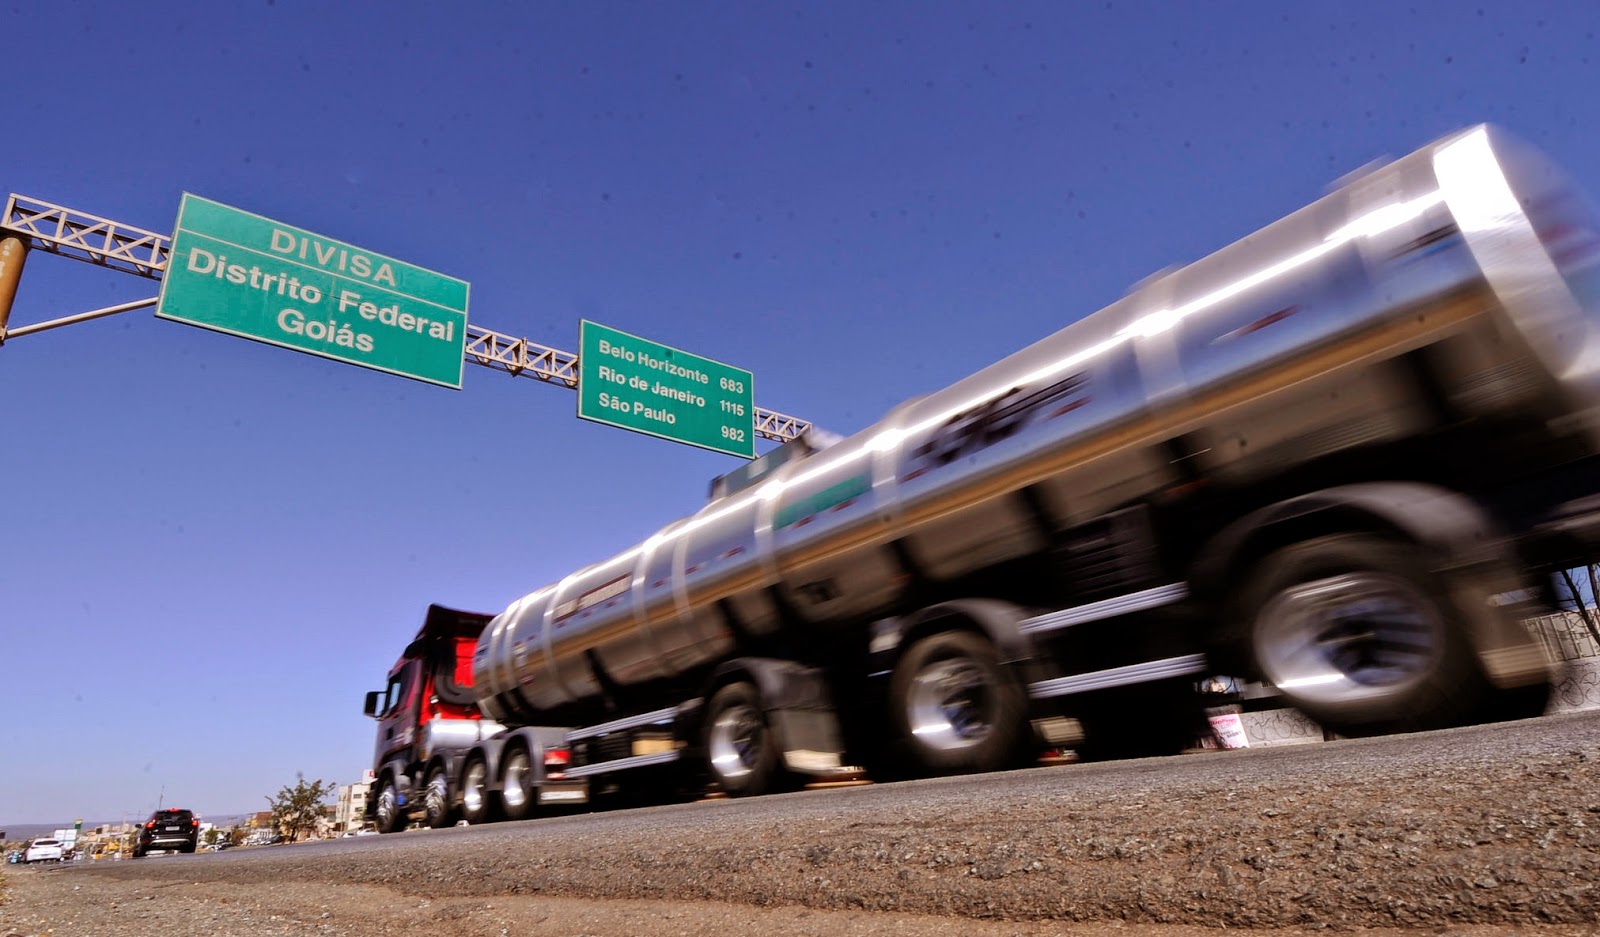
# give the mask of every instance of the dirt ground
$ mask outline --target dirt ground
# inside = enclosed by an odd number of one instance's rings
[[[802,907],[758,908],[739,904],[511,896],[492,898],[423,898],[376,886],[340,886],[333,895],[326,885],[268,881],[257,885],[90,877],[42,869],[7,874],[7,902],[0,906],[0,937],[323,937],[388,937],[392,935],[449,935],[453,937],[683,937],[717,934],[775,937],[1106,937],[1216,937],[1223,933],[1257,933],[1283,937],[1326,936],[1329,932],[1376,937],[1504,937],[1515,934],[1567,937],[1600,933],[1600,928],[1579,925],[1430,927],[1421,929],[1306,927],[1246,929],[1124,922],[998,922],[902,913],[821,910]]]
[[[711,934],[812,935],[1020,935],[1213,937],[1223,930],[1287,937],[1328,932],[1411,935],[1600,935],[1600,712],[1411,736],[1057,768],[580,815],[293,846],[60,867],[6,868],[0,937],[187,937],[191,935],[433,935],[507,937]]]

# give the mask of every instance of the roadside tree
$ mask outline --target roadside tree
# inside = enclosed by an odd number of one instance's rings
[[[327,812],[328,808],[323,802],[336,791],[336,785],[319,780],[307,782],[302,773],[297,773],[297,783],[293,786],[284,786],[275,796],[267,796],[274,826],[290,842],[297,842],[302,836],[316,831],[321,817]]]

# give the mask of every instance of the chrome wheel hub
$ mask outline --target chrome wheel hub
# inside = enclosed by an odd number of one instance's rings
[[[529,780],[531,766],[528,756],[525,752],[518,750],[508,757],[505,770],[502,798],[508,809],[515,810],[525,805],[529,796]]]
[[[470,816],[481,816],[486,800],[486,769],[483,762],[475,760],[468,768],[463,778],[462,789],[463,807]]]
[[[1289,694],[1307,700],[1332,704],[1354,702],[1401,693],[1428,677],[1438,665],[1445,642],[1444,627],[1434,603],[1411,583],[1376,571],[1340,575],[1293,585],[1280,592],[1261,609],[1254,634],[1256,657],[1266,679]]]
[[[991,734],[993,694],[982,669],[966,657],[952,657],[931,662],[913,676],[907,698],[909,720],[912,733],[921,743],[938,750],[955,750],[979,744]]]
[[[740,779],[749,775],[759,760],[765,740],[765,726],[758,712],[750,705],[738,705],[724,710],[715,718],[708,736],[710,761],[719,776],[726,780]]]

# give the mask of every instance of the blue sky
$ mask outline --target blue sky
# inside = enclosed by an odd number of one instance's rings
[[[185,190],[470,281],[473,323],[575,352],[582,317],[754,371],[756,402],[847,434],[868,425],[892,404],[956,379],[1105,305],[1153,271],[1198,258],[1315,199],[1341,174],[1481,120],[1502,123],[1542,145],[1592,193],[1600,193],[1600,8],[1585,3],[1037,3],[328,4],[283,0],[253,3],[11,3],[0,18],[13,54],[1,189],[168,233]],[[5,430],[0,455],[0,670],[5,676],[0,823],[119,819],[167,802],[218,815],[253,809],[297,773],[343,783],[358,779],[371,754],[371,726],[359,709],[433,602],[486,611],[634,543],[702,503],[709,478],[737,466],[727,457],[577,420],[573,392],[471,366],[455,392],[154,318],[146,310],[11,340],[0,351]],[[35,252],[28,261],[11,326],[155,295],[156,283]]]

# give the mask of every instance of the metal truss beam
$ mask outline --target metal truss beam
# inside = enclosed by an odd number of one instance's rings
[[[473,363],[508,373],[574,389],[578,386],[578,355],[469,324],[467,331],[466,359]],[[811,427],[810,422],[757,406],[755,413],[754,430],[757,436],[781,442],[793,439]]]
[[[578,355],[532,342],[525,338],[516,338],[468,323],[465,357],[473,363],[505,372],[514,376],[523,376],[576,389],[578,385]]]
[[[167,266],[171,247],[170,237],[12,193],[0,222],[0,230],[22,236],[33,248],[150,279],[160,279]],[[578,388],[578,355],[469,324],[464,355],[466,362],[572,389]],[[754,417],[754,435],[779,442],[790,441],[812,427],[809,421],[756,406]],[[24,329],[13,329],[11,336],[26,334]],[[103,310],[85,316],[111,314]],[[148,301],[129,306],[149,305]]]
[[[48,203],[12,194],[8,199],[0,227],[28,238],[31,247],[156,280],[166,268],[170,246],[168,237]]]
[[[758,406],[755,410],[754,433],[759,437],[780,441],[792,440],[811,428],[811,423],[796,417],[769,410]]]

